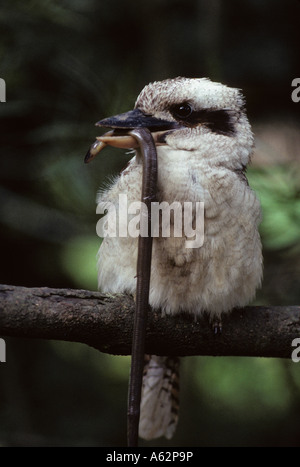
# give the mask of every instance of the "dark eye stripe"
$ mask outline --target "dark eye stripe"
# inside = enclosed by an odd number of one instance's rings
[[[229,109],[210,110],[212,109],[193,110],[190,115],[184,118],[178,118],[177,112],[174,112],[172,108],[170,110],[174,118],[178,121],[186,126],[194,127],[200,124],[207,126],[212,131],[218,134],[222,134],[228,136],[233,136],[235,133],[235,128],[234,124],[235,118],[236,113]],[[176,109],[177,111],[178,105]]]
[[[193,115],[195,123],[197,124],[201,123],[209,127],[213,132],[229,136],[233,136],[235,133],[234,120],[235,112],[228,109],[221,109],[219,110],[202,110],[197,112]]]

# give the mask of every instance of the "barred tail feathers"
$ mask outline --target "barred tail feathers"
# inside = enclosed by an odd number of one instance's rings
[[[179,403],[179,357],[161,357],[153,355],[145,355],[145,360],[143,381],[141,405],[140,410],[139,437],[148,440],[164,436],[168,439],[172,438],[176,428],[178,419]]]

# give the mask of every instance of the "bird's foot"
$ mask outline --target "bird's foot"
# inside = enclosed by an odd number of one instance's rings
[[[212,327],[214,335],[220,335],[222,332],[222,323],[221,319],[215,319],[212,323]]]

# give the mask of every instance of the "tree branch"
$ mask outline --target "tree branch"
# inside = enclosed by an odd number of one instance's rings
[[[132,330],[135,305],[131,296],[124,294],[105,294],[83,290],[19,287],[7,285],[0,285],[0,336],[7,336],[52,339],[85,343],[105,353],[127,355],[131,353]],[[223,332],[219,335],[214,335],[210,324],[205,316],[195,321],[192,316],[184,314],[173,316],[163,316],[156,311],[149,312],[146,341],[146,352],[151,354],[186,356],[190,355],[249,356],[274,357],[290,358],[293,349],[291,345],[293,339],[300,336],[300,306],[280,306],[272,307],[250,306],[243,309],[238,309],[223,317]]]

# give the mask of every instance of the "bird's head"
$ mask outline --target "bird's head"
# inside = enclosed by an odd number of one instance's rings
[[[127,130],[144,127],[149,129],[157,146],[166,146],[173,150],[193,151],[198,157],[209,159],[209,163],[221,163],[229,168],[238,169],[247,165],[253,146],[253,137],[244,107],[244,98],[238,89],[228,87],[205,78],[198,79],[177,77],[178,78],[155,82],[146,85],[137,98],[134,109],[128,112],[99,121],[96,125],[121,130]],[[123,144],[120,139],[119,147],[134,147],[134,142],[132,137]],[[106,144],[110,144],[110,139],[104,140]]]

